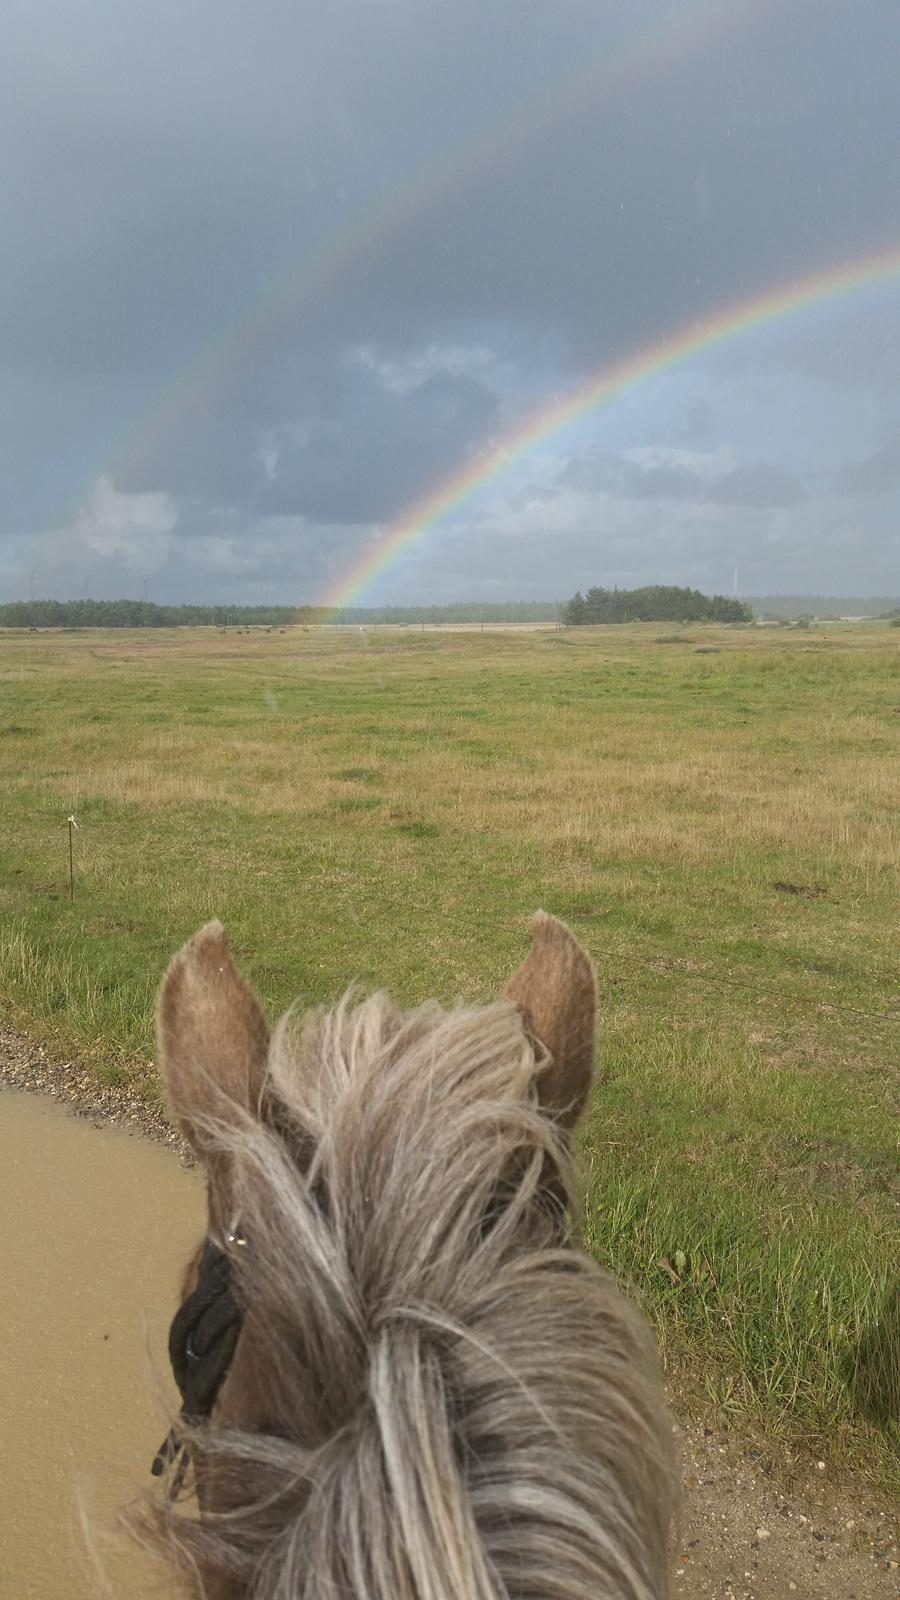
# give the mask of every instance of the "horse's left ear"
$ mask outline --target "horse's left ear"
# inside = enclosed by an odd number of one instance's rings
[[[268,1050],[268,1026],[254,994],[231,960],[222,923],[213,920],[193,936],[172,960],[162,982],[157,1009],[157,1042],[171,1110],[196,1153],[204,1154],[203,1120],[210,1118],[227,1122],[257,1110],[265,1072]]]
[[[552,1059],[538,1079],[540,1105],[566,1130],[573,1128],[587,1101],[593,1074],[596,1002],[596,979],[587,953],[564,924],[546,913],[540,911],[534,919],[532,949],[503,992],[520,1009],[530,1032],[548,1051]]]

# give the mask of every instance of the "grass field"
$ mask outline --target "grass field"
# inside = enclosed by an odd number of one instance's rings
[[[214,632],[7,635],[0,638],[0,820],[3,836],[1,986],[13,1017],[59,1051],[78,1051],[106,1075],[131,1072],[148,1085],[154,990],[169,954],[208,916],[222,916],[239,962],[274,1013],[295,997],[332,1000],[354,976],[389,987],[403,1000],[491,996],[525,954],[530,913],[541,905],[566,919],[590,951],[600,975],[599,1081],[581,1149],[589,1180],[585,1233],[592,1250],[644,1297],[675,1379],[786,1445],[810,1445],[827,1461],[851,1461],[883,1483],[896,1445],[900,1369],[897,908],[897,724],[900,642],[897,631],[869,623],[800,631],[652,626],[580,630],[292,632],[224,637]],[[67,815],[76,814],[76,898],[68,903]]]

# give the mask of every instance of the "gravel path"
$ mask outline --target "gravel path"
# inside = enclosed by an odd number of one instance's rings
[[[73,1062],[52,1060],[41,1045],[9,1027],[0,1019],[0,1083],[15,1088],[48,1095],[64,1103],[78,1116],[123,1127],[175,1148],[188,1164],[193,1164],[193,1159],[187,1146],[170,1124],[161,1109],[148,1104],[135,1092],[124,1086],[106,1087],[98,1083],[87,1069]]]
[[[684,1501],[679,1539],[673,1549],[672,1600],[827,1600],[899,1600],[898,1508],[848,1484],[832,1484],[825,1469],[812,1462],[807,1475],[783,1488],[784,1477],[762,1451],[690,1414],[674,1397],[683,1451]],[[125,1088],[100,1087],[87,1071],[72,1063],[52,1061],[42,1047],[0,1022],[0,1083],[51,1096],[68,1104],[77,1115],[115,1124],[175,1148],[189,1160],[187,1150],[162,1113]]]

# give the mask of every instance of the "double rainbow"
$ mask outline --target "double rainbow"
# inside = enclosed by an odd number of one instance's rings
[[[522,150],[603,97],[628,93],[659,74],[674,71],[679,65],[746,21],[755,25],[771,8],[754,0],[678,0],[662,21],[628,35],[614,50],[605,49],[585,67],[515,105],[468,136],[379,193],[370,206],[303,252],[267,289],[265,295],[242,319],[206,346],[103,468],[103,476],[119,482],[189,423],[192,416],[213,408],[218,396],[305,311],[320,305],[359,262],[402,235],[420,214],[434,212],[453,193],[514,158]]]

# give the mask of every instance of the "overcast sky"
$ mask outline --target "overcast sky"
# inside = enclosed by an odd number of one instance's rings
[[[333,593],[367,548],[434,486],[589,375],[734,300],[895,245],[900,266],[900,3],[892,0],[205,0],[0,0],[0,598],[134,595],[165,601],[311,601]],[[740,591],[897,594],[900,508],[900,273],[737,334],[660,371],[521,456],[419,537],[360,599],[403,602],[561,597],[594,583],[680,582],[730,593],[737,565]]]

